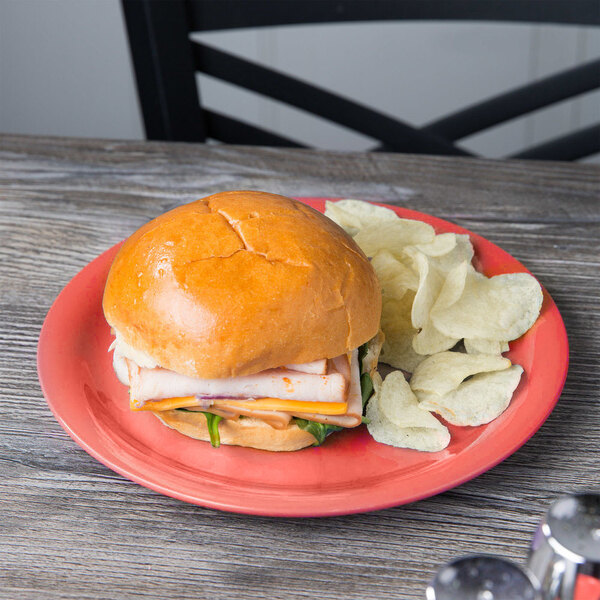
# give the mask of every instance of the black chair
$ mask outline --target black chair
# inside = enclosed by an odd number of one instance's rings
[[[600,1],[589,0],[122,0],[147,137],[154,140],[201,141],[212,139],[233,144],[302,147],[299,143],[229,116],[205,109],[201,104],[194,73],[201,72],[301,109],[381,141],[378,150],[401,152],[454,155],[471,155],[453,142],[503,122],[600,87],[600,60],[594,60],[489,99],[418,128],[280,72],[275,71],[190,39],[190,33],[243,28],[253,28],[284,25],[370,21],[419,20],[493,21],[585,25],[600,25]],[[574,160],[600,152],[600,122],[552,141],[523,150],[511,157],[533,159]]]

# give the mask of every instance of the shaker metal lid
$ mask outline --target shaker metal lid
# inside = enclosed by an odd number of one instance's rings
[[[547,527],[544,534],[555,552],[574,563],[580,563],[591,562],[600,563],[600,494],[582,493],[569,495],[560,498],[553,503],[548,511],[546,519]]]
[[[459,558],[441,567],[427,589],[426,594],[427,600],[514,600],[518,598],[522,600],[541,600],[541,594],[537,581],[526,571],[510,561],[493,556],[483,555],[474,555]]]

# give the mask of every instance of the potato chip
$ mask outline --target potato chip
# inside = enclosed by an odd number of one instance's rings
[[[512,365],[509,359],[498,356],[483,354],[467,354],[460,352],[440,352],[429,357],[419,364],[413,373],[410,382],[411,389],[415,392],[424,392],[436,394],[442,396],[458,388],[461,383],[468,377],[481,373],[508,369]]]
[[[451,337],[474,339],[485,339],[501,341],[513,340],[521,336],[533,325],[539,314],[543,298],[540,285],[531,275],[524,273],[506,274],[488,278],[473,270],[468,273],[463,293],[458,301],[443,310],[435,310],[431,316],[434,324],[439,331]]]
[[[413,339],[413,350],[419,354],[426,355],[449,349],[457,343],[458,339],[447,336],[437,329],[430,320],[430,312],[437,299],[444,284],[444,274],[432,265],[431,259],[422,253],[416,253],[413,258],[419,273],[419,285],[411,311],[412,325],[420,330]]]
[[[416,249],[426,255],[432,257],[439,257],[447,254],[453,250],[456,246],[456,234],[452,233],[444,233],[442,234],[436,235],[433,241],[427,244],[419,244],[415,246]]]
[[[508,342],[482,339],[464,339],[465,350],[470,354],[500,354],[508,351],[509,347]]]
[[[347,212],[337,206],[337,203],[327,201],[326,204],[325,216],[332,220],[351,236],[354,237],[359,232],[362,227],[361,221],[358,217]]]
[[[421,253],[414,254],[414,262],[419,274],[419,285],[411,315],[414,327],[423,327],[429,319],[431,311],[437,306],[438,310],[449,307],[461,297],[465,287],[467,274],[473,267],[465,261],[458,264],[449,271],[445,272],[436,267],[434,260]]]
[[[419,283],[414,302],[412,307],[411,316],[413,326],[417,328],[423,328],[429,319],[429,313],[439,294],[444,282],[444,277],[437,269],[432,266],[430,261],[427,256],[421,253],[416,253],[414,256],[415,265],[419,275]]]
[[[450,435],[448,429],[430,413],[420,408],[416,398],[401,372],[394,372],[387,376],[382,385],[377,388],[367,407],[366,417],[371,421],[367,426],[370,433],[376,441],[393,446],[433,452],[443,450],[450,443]]]
[[[381,250],[372,258],[371,263],[376,273],[382,288],[383,294],[389,297],[400,299],[408,289],[416,291],[418,287],[418,276],[414,271],[399,260],[391,253],[385,250]]]
[[[474,253],[474,251],[469,236],[465,234],[455,234],[455,246],[450,252],[434,257],[433,262],[436,267],[437,268],[444,272],[448,272],[459,264],[466,261],[470,266]]]
[[[408,291],[400,300],[383,297],[381,324],[385,339],[379,360],[395,368],[411,372],[426,357],[417,354],[413,349],[412,340],[417,331],[412,325],[410,317],[410,311],[414,297],[414,292]]]
[[[383,382],[382,378],[379,372],[375,372],[372,378],[373,388],[374,397],[377,397],[380,393]]]
[[[429,411],[436,411],[454,425],[480,425],[492,420],[506,409],[521,377],[522,368],[500,355],[509,349],[507,340],[519,338],[537,320],[543,299],[540,286],[534,278],[526,274],[509,274],[488,278],[476,271],[472,264],[474,250],[468,235],[449,233],[436,235],[432,227],[422,222],[397,217],[394,211],[356,200],[345,200],[327,204],[326,215],[348,231],[369,258],[381,284],[383,299],[381,327],[385,335],[379,361],[413,374],[409,386],[400,373],[392,373],[383,383],[377,373],[373,373],[375,393],[367,409],[370,433],[377,441],[391,445],[433,451],[446,447],[450,438],[448,431]],[[466,352],[448,351],[463,338]]]
[[[379,250],[387,250],[393,254],[400,256],[407,245],[424,244],[432,242],[435,237],[434,229],[429,225],[420,221],[399,218],[394,221],[384,221],[366,226],[359,231],[355,237],[356,242],[368,257],[373,257]]]
[[[352,236],[355,236],[361,229],[367,225],[371,225],[376,222],[394,220],[400,219],[395,212],[390,209],[359,200],[347,199],[336,202],[327,201],[326,206],[325,215],[336,223]]]
[[[448,308],[460,299],[463,293],[468,273],[474,269],[469,262],[463,261],[448,271],[444,279],[443,284],[432,308],[430,314],[434,312],[440,312]]]
[[[420,407],[425,406],[433,405],[437,405],[441,397],[434,393],[417,390],[412,390],[417,398]]]
[[[420,402],[419,407],[439,414],[449,423],[460,426],[476,426],[488,423],[503,413],[510,403],[514,391],[518,386],[523,370],[520,365],[514,365],[509,368],[501,371],[481,373],[464,382],[455,390],[443,396],[434,399],[432,396]]]
[[[380,413],[388,419],[393,424],[400,427],[417,427],[422,426],[424,422],[430,422],[432,427],[438,428],[439,421],[434,417],[428,418],[423,416],[423,413],[419,409],[417,398],[412,391],[402,372],[396,371],[389,374],[383,382],[380,394],[377,397]]]
[[[438,294],[420,331],[413,339],[413,349],[419,354],[432,355],[447,350],[455,346],[460,339],[448,336],[438,330],[431,319],[432,313],[436,310],[440,311],[450,306],[460,298],[463,292],[467,273],[472,267],[465,261],[459,264],[448,272],[443,280],[441,271],[434,266],[429,259],[428,273],[435,273],[435,280],[430,278],[432,290],[443,281]],[[422,309],[427,306],[426,302],[431,302],[431,297],[423,301]],[[413,316],[415,313],[415,304],[413,304]]]
[[[459,340],[446,336],[437,330],[431,321],[427,321],[425,325],[413,338],[412,342],[413,350],[418,354],[426,356],[448,350],[456,345]]]

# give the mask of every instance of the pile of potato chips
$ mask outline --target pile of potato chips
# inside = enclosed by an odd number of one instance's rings
[[[440,451],[450,443],[450,434],[446,426],[431,413],[436,413],[452,425],[473,426],[489,423],[506,409],[524,370],[500,355],[508,349],[508,342],[521,336],[535,323],[540,311],[543,297],[540,285],[531,275],[524,273],[503,274],[489,278],[476,271],[471,262],[474,252],[468,235],[445,233],[437,235],[432,227],[424,222],[399,218],[392,210],[357,200],[327,202],[325,214],[350,234],[370,259],[380,281],[383,295],[381,327],[386,337],[379,360],[412,375],[408,382],[401,371],[391,372],[384,381],[376,377],[374,381],[375,392],[367,407],[368,430],[377,441],[395,446],[427,451]]]

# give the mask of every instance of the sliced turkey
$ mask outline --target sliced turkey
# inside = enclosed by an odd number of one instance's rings
[[[233,408],[227,407],[227,409],[211,406],[208,410],[199,408],[195,409],[193,407],[185,410],[193,411],[210,412],[226,419],[236,419],[241,416],[252,417],[264,421],[276,429],[285,429],[288,425],[292,417],[290,414],[279,411],[270,411],[254,410],[246,408],[237,407]]]
[[[323,375],[327,373],[327,359],[322,359],[307,363],[299,364],[293,364],[285,365],[286,368],[292,370],[307,373]]]
[[[315,402],[346,402],[348,383],[343,374],[331,368],[326,375],[309,374],[285,369],[272,369],[248,376],[218,379],[204,379],[191,377],[160,368],[149,369],[140,367],[131,360],[127,360],[131,396],[133,405],[139,409],[147,401],[176,397],[195,396],[207,398],[260,398],[267,397]]]
[[[350,380],[350,384],[347,397],[348,407],[347,411],[345,415],[328,415],[309,413],[295,413],[294,416],[313,421],[349,428],[356,427],[362,423],[362,400],[360,380],[360,370],[358,362],[358,350],[353,350],[349,366],[345,355],[334,359],[334,366],[342,373],[347,372]]]

